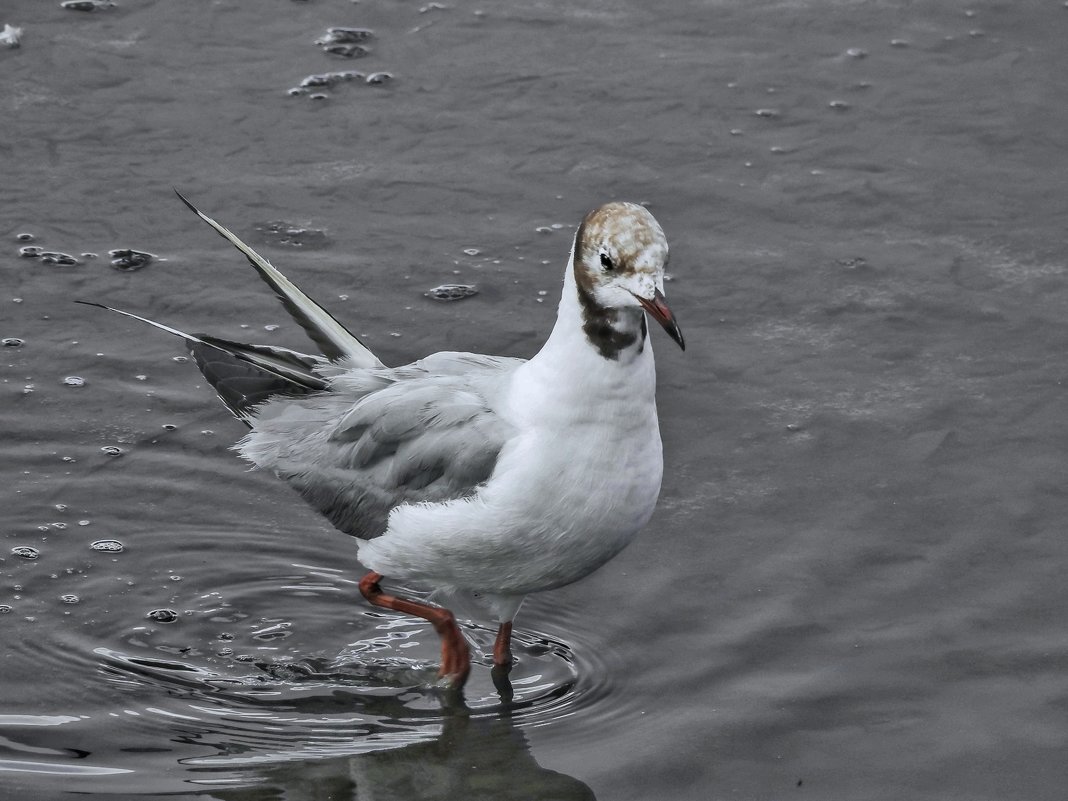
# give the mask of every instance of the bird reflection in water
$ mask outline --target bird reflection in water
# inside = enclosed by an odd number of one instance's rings
[[[491,799],[498,801],[595,801],[594,792],[582,781],[538,765],[523,730],[513,720],[513,709],[505,702],[496,714],[478,713],[467,708],[457,693],[444,701],[444,716],[427,721],[427,727],[440,729],[437,736],[398,747],[333,758],[284,761],[252,766],[251,787],[212,791],[215,797],[229,801],[261,801],[265,799],[285,799],[289,801],[327,801],[358,800],[391,801],[444,801],[448,799]],[[499,688],[511,692],[507,676],[494,677]],[[412,722],[410,711],[397,707],[394,712]]]

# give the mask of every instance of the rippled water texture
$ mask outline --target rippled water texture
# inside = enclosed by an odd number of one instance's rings
[[[1068,636],[1065,355],[1068,350],[1068,272],[1065,261],[1068,9],[1063,2],[641,2],[415,3],[341,0],[220,2],[6,0],[0,7],[0,408],[4,512],[0,546],[0,798],[50,798],[73,793],[113,798],[374,799],[1056,799],[1068,784]],[[354,547],[269,476],[248,471],[227,448],[241,434],[174,340],[72,300],[107,302],[194,331],[306,348],[303,337],[238,256],[180,205],[172,186],[252,242],[394,365],[442,348],[531,356],[550,327],[573,226],[587,209],[613,197],[648,202],[674,245],[668,294],[688,340],[685,354],[655,331],[667,469],[659,512],[635,545],[590,579],[528,602],[519,617],[513,703],[502,704],[483,656],[461,708],[429,689],[437,656],[433,633],[417,621],[375,613],[360,600]],[[468,630],[484,654],[493,632]]]

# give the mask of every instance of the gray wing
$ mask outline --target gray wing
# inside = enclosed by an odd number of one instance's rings
[[[283,478],[340,530],[365,539],[384,533],[390,510],[402,503],[441,502],[473,495],[492,474],[502,447],[514,433],[514,428],[495,411],[512,373],[524,360],[442,352],[404,367],[353,369],[331,376],[329,391],[298,398],[272,400],[259,409],[250,434],[237,446],[242,455]]]

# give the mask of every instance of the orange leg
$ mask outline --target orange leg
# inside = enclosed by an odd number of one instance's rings
[[[493,648],[493,667],[491,671],[491,677],[503,703],[507,706],[513,700],[514,692],[509,677],[512,666],[511,645],[512,622],[508,621],[500,624]]]
[[[493,652],[493,662],[495,667],[502,668],[508,668],[512,665],[511,647],[512,621],[507,621],[500,624],[498,632],[495,640]]]
[[[452,613],[446,609],[384,593],[378,585],[383,576],[372,571],[362,578],[359,584],[360,591],[371,604],[421,618],[431,623],[441,639],[442,657],[439,675],[451,689],[461,689],[466,681],[470,670],[470,660],[468,647]]]

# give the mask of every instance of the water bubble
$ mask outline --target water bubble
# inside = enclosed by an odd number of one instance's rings
[[[178,618],[178,614],[176,611],[169,609],[157,609],[149,612],[146,616],[153,621],[160,623],[174,623]]]
[[[0,604],[0,614],[7,614],[13,611],[13,607],[7,604]]]
[[[189,357],[185,356],[176,356],[172,357],[172,361],[179,363],[184,363],[189,361]]]
[[[456,284],[444,284],[431,289],[425,293],[425,296],[436,300],[445,301],[452,301],[461,300],[476,295],[479,291],[474,285]]]
[[[169,579],[176,582],[182,580],[182,576],[175,574],[176,575],[171,575],[170,574]]]
[[[109,255],[111,258],[111,266],[116,269],[122,271],[136,271],[152,263],[158,257],[149,253],[131,249],[114,249],[109,251]]]
[[[85,386],[86,382],[84,378],[74,375],[65,377],[62,381],[63,384],[68,386],[79,387]]]
[[[174,431],[177,429],[177,425],[173,424],[164,424],[163,423],[162,428],[167,431]]]
[[[112,445],[101,447],[100,451],[109,456],[116,457],[122,456],[125,452],[121,447]]]
[[[112,539],[104,539],[93,542],[90,546],[91,550],[117,553],[124,551],[124,545],[119,541]]]
[[[833,100],[828,103],[830,108],[841,111],[847,110],[850,108],[850,104],[848,102],[840,100]]]
[[[67,523],[63,522],[54,522],[50,524],[50,528],[58,530],[63,530],[68,527]]]
[[[33,234],[26,232],[21,232],[15,236],[16,241],[25,242],[29,242],[34,241],[35,238]]]
[[[479,255],[481,253],[480,249],[471,247],[473,248],[467,248],[463,250],[464,254],[471,257]]]
[[[38,257],[44,252],[43,248],[35,246],[24,246],[19,249],[19,254],[21,257],[34,258]]]
[[[350,71],[333,72],[309,75],[300,82],[300,88],[304,89],[318,87],[330,87],[340,82],[364,77],[362,73]]]
[[[904,48],[909,46],[909,41],[902,39],[892,39],[890,42],[890,46],[898,48]]]
[[[287,630],[292,625],[286,621],[281,623],[275,624],[253,633],[253,638],[259,641],[272,641],[281,639],[285,639],[291,636],[293,632]]]
[[[354,44],[332,44],[323,46],[324,51],[330,54],[348,58],[359,58],[364,57],[370,54],[369,50],[362,46]]]
[[[332,43],[356,43],[365,42],[374,37],[373,30],[363,28],[343,27],[331,27],[323,37],[316,41],[316,44],[322,45]]]
[[[256,231],[260,233],[263,239],[273,245],[297,247],[304,249],[317,249],[329,247],[330,241],[325,232],[321,229],[308,228],[283,221],[276,220],[260,223],[254,226]]]
[[[36,527],[38,531],[44,532],[48,532],[51,530],[50,529],[49,525],[45,524],[41,524]]]
[[[868,53],[864,50],[860,48],[849,48],[845,51],[845,55],[851,58],[861,59],[867,57]]]
[[[759,117],[770,118],[778,117],[780,113],[778,110],[769,108],[761,108],[754,111],[754,114]]]
[[[836,260],[836,264],[848,269],[857,269],[867,266],[866,258],[857,256],[853,257],[841,258]]]
[[[78,260],[74,257],[68,254],[57,252],[46,252],[38,253],[38,257],[42,263],[54,264],[61,266],[74,266],[79,264]]]
[[[87,519],[83,519],[78,521],[78,525],[81,526],[87,526],[91,524],[91,521]]]
[[[366,42],[373,37],[373,33],[370,29],[343,27],[333,27],[328,29],[325,35],[316,40],[316,44],[320,46],[324,51],[330,54],[348,58],[357,58],[369,55],[370,51],[360,43]]]
[[[383,85],[393,80],[394,76],[390,73],[386,72],[376,72],[367,76],[366,83],[370,85]]]
[[[63,9],[90,12],[101,9],[113,7],[117,4],[111,0],[63,0],[60,5]]]
[[[235,639],[235,635],[227,632],[223,632],[218,635],[218,639],[222,641],[232,641]]]
[[[12,555],[31,560],[38,558],[40,553],[38,549],[30,546],[16,546],[11,549]]]
[[[19,347],[24,344],[24,340],[20,338],[16,337],[8,337],[1,340],[0,339],[0,343],[5,347]]]
[[[68,504],[58,503],[53,506],[58,511],[66,511],[68,508]]]
[[[65,594],[60,596],[61,601],[66,604],[74,604],[79,603],[80,599],[77,595],[73,594]]]
[[[535,232],[545,234],[552,233],[553,229],[549,226],[539,226],[535,228]]]
[[[264,326],[264,331],[272,332],[277,330],[281,327],[277,324],[269,324]]]

